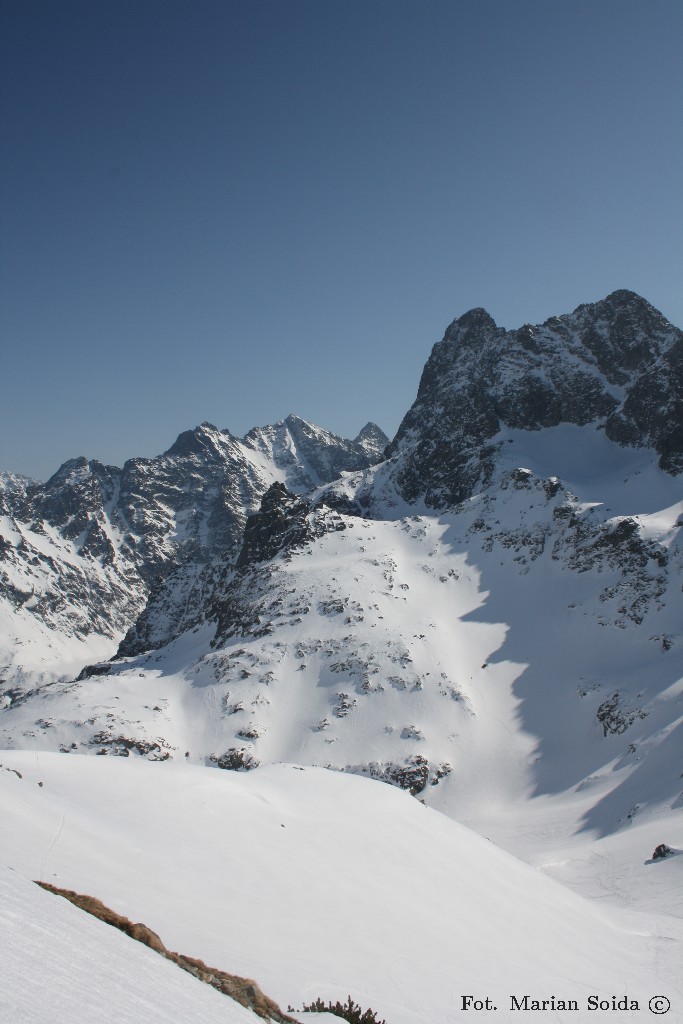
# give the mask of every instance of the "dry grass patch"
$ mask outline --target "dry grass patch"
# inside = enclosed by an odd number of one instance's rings
[[[60,896],[91,915],[123,932],[133,939],[142,943],[205,983],[233,999],[262,1018],[282,1024],[298,1024],[293,1018],[282,1012],[276,1003],[265,995],[255,981],[225,972],[206,965],[203,961],[168,950],[158,935],[144,924],[135,923],[113,911],[96,898],[56,887],[40,880],[37,884],[47,891]]]

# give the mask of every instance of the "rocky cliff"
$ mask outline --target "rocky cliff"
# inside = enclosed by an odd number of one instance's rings
[[[458,504],[489,482],[502,441],[502,429],[536,431],[566,423],[592,426],[620,445],[652,448],[659,454],[661,467],[673,475],[683,471],[683,334],[646,301],[630,291],[618,291],[599,302],[580,306],[571,314],[551,318],[543,324],[510,331],[498,327],[484,309],[474,309],[453,321],[425,364],[415,403],[405,416],[386,454],[395,460],[394,475],[400,492],[410,503],[422,499],[434,510]]]

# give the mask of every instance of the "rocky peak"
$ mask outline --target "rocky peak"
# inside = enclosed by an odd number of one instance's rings
[[[223,457],[222,452],[222,432],[211,423],[205,422],[193,429],[182,432],[171,447],[163,455],[171,457],[183,457],[196,456],[220,461]]]
[[[286,547],[297,546],[309,540],[312,535],[307,525],[307,517],[311,509],[310,503],[293,494],[281,482],[274,482],[263,495],[260,510],[249,517],[245,526],[243,544],[236,564],[238,568],[254,562],[261,562],[269,560]]]
[[[380,461],[383,455],[385,449],[389,442],[389,438],[385,434],[378,425],[371,421],[364,426],[356,437],[353,443],[362,447],[374,461]]]
[[[30,490],[40,487],[39,483],[31,478],[16,474],[5,472],[0,474],[0,515],[5,515],[12,519],[15,515],[25,513],[27,502],[27,495]]]
[[[646,318],[653,323],[666,325],[667,321],[660,312],[641,296],[629,289],[618,289],[608,295],[604,299],[588,304],[582,304],[573,312],[576,314],[585,311],[590,317],[612,319]]]
[[[452,322],[425,365],[416,399],[387,450],[389,456],[400,455],[395,471],[399,490],[409,502],[424,496],[428,507],[442,507],[463,500],[490,477],[496,450],[496,437],[502,428],[536,430],[565,422],[580,425],[593,423],[619,444],[653,447],[660,454],[662,467],[673,473],[683,468],[683,335],[646,301],[630,291],[617,291],[599,302],[578,307],[573,313],[510,331],[498,328],[484,309],[474,309]]]
[[[474,342],[482,338],[489,338],[492,333],[500,330],[493,319],[484,308],[476,307],[452,321],[445,333],[444,341],[466,344]]]
[[[37,521],[47,522],[58,528],[66,539],[78,542],[79,548],[93,554],[97,552],[111,558],[110,545],[99,527],[104,517],[104,502],[121,474],[121,469],[105,466],[96,460],[88,461],[84,456],[65,462],[46,484],[33,487],[28,493],[32,506],[24,511],[24,515],[32,514]]]
[[[276,467],[284,473],[287,486],[292,490],[300,493],[336,480],[343,472],[366,469],[377,461],[379,457],[372,446],[361,440],[351,441],[317,427],[291,413],[286,419],[267,426],[251,430],[243,439],[244,445],[270,458]]]
[[[39,483],[35,479],[19,474],[8,472],[0,472],[0,491],[21,491],[32,485]]]
[[[640,296],[628,290],[620,290],[595,303],[581,305],[571,314],[558,318],[556,329],[580,332],[582,342],[608,380],[618,384],[625,384],[633,372],[643,370],[667,351],[671,344],[673,328],[658,310]]]
[[[68,460],[60,466],[58,470],[49,478],[45,485],[46,489],[54,489],[66,485],[72,485],[81,482],[91,475],[91,469],[89,461],[83,456]]]
[[[283,421],[290,430],[306,434],[317,433],[320,429],[313,424],[294,413],[290,413]]]

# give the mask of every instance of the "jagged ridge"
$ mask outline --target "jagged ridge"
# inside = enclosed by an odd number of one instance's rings
[[[497,438],[502,428],[536,430],[564,423],[593,424],[618,444],[652,447],[660,454],[660,466],[672,474],[683,470],[683,334],[642,298],[629,291],[616,291],[601,302],[579,306],[572,314],[551,318],[539,326],[526,325],[512,332],[498,327],[484,309],[474,309],[452,322],[442,341],[435,346],[423,372],[416,399],[386,452],[397,461],[394,476],[402,497],[412,502],[423,498],[429,508],[440,509],[465,500],[490,480],[500,444]]]

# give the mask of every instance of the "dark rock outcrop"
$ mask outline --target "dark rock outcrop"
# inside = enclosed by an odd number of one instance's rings
[[[307,521],[311,508],[310,503],[289,492],[283,483],[276,482],[264,494],[259,511],[250,516],[245,527],[241,550],[235,565],[240,568],[250,563],[268,561],[284,549],[303,545],[314,535]]]

